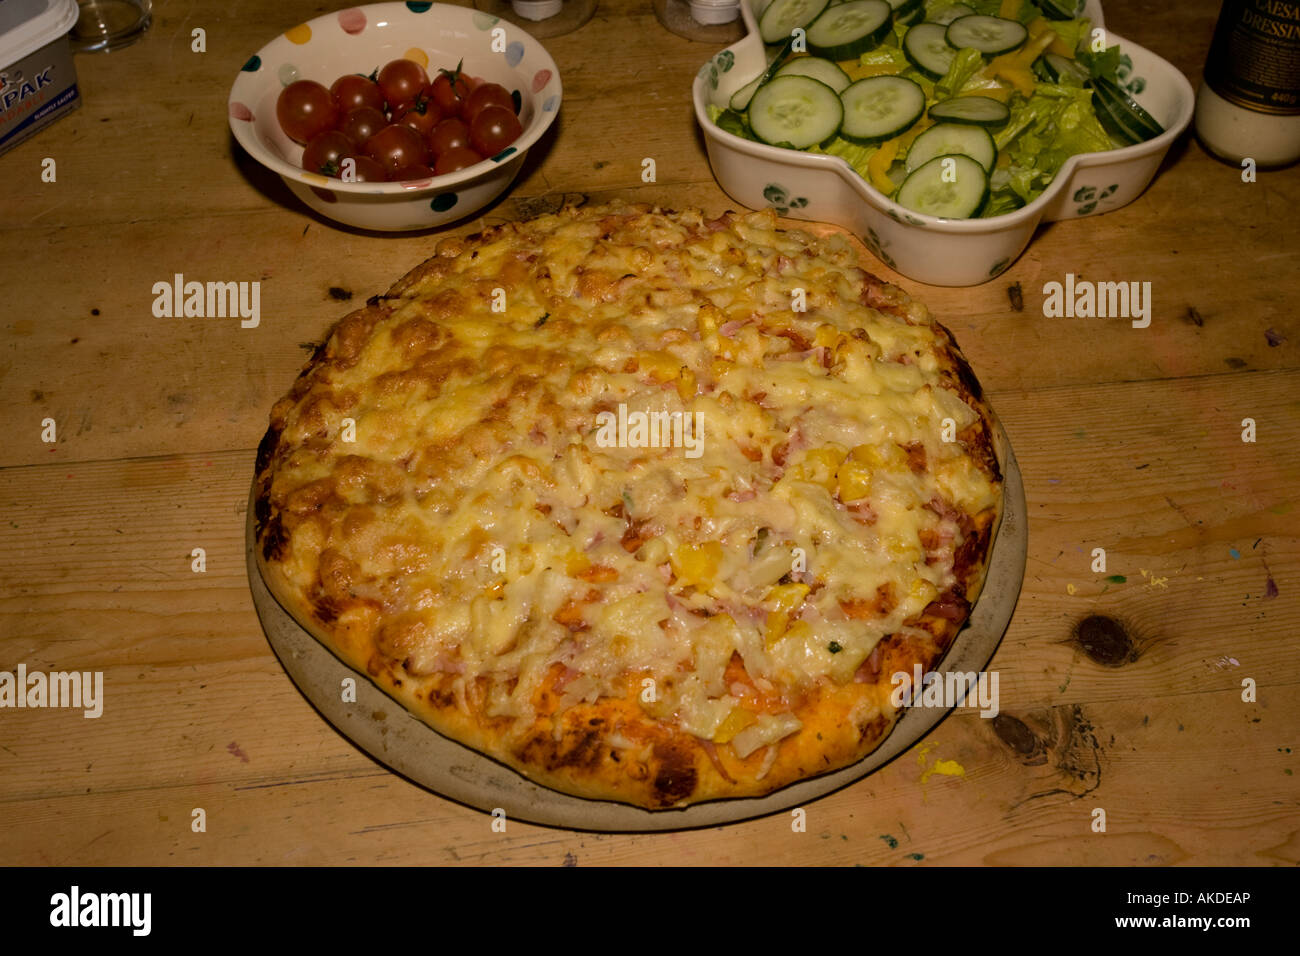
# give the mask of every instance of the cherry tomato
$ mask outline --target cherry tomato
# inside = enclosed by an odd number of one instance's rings
[[[385,166],[372,158],[363,154],[354,153],[340,160],[340,178],[346,182],[384,182],[389,180],[389,171]]]
[[[382,164],[389,170],[416,163],[424,163],[428,158],[428,150],[423,139],[412,128],[394,124],[385,127],[365,142],[363,149],[364,153]]]
[[[497,106],[486,106],[473,120],[470,127],[470,146],[484,156],[493,156],[500,152],[516,140],[522,134],[522,127],[512,110]]]
[[[389,124],[382,111],[371,107],[362,107],[351,111],[343,118],[338,128],[345,135],[359,148],[373,135]]]
[[[430,82],[425,69],[414,61],[407,59],[398,59],[388,63],[377,73],[377,82],[390,108],[395,112],[401,107],[414,101]]]
[[[430,93],[444,116],[455,116],[462,115],[462,109],[471,92],[469,84],[460,73],[459,68],[455,71],[442,70],[430,85]]]
[[[515,112],[514,102],[508,90],[503,86],[493,83],[484,83],[473,90],[466,101],[465,110],[465,115],[470,122],[486,107],[490,105],[500,106]]]
[[[434,170],[437,175],[442,175],[472,166],[482,161],[483,157],[472,149],[461,147],[455,147],[445,152],[438,157]]]
[[[455,117],[441,120],[429,135],[427,142],[435,157],[439,157],[449,150],[457,148],[468,148],[470,144],[470,129],[464,121]]]
[[[420,134],[423,139],[427,140],[433,129],[443,119],[435,101],[422,95],[413,103],[399,114],[394,112],[393,123],[408,126]]]
[[[308,80],[299,80],[285,87],[278,96],[276,110],[277,118],[286,135],[300,144],[305,144],[317,135],[334,127],[337,120],[337,113],[329,90],[319,83]]]
[[[435,174],[432,168],[424,164],[412,164],[396,169],[391,175],[391,180],[395,182],[427,179],[432,178]]]
[[[303,169],[328,176],[338,177],[340,168],[340,161],[346,156],[353,154],[356,148],[353,142],[346,136],[337,130],[327,130],[313,138],[307,145],[303,153],[301,165]]]
[[[337,111],[341,117],[355,109],[363,107],[370,107],[380,111],[384,109],[384,94],[376,83],[367,77],[357,74],[345,74],[337,79],[331,86],[329,90]]]

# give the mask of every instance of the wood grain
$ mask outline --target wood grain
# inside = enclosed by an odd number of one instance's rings
[[[94,720],[70,710],[0,710],[0,864],[961,864],[1296,864],[1300,859],[1295,753],[1300,725],[1296,506],[1300,477],[1300,280],[1291,257],[1300,244],[1295,170],[1263,174],[1252,185],[1184,139],[1144,197],[1122,211],[1046,227],[1007,274],[974,289],[932,289],[891,274],[955,332],[1007,429],[1024,473],[1030,520],[1029,566],[1016,615],[995,658],[1003,714],[991,721],[963,708],[882,771],[807,807],[807,832],[792,832],[788,814],[707,830],[648,835],[576,833],[515,823],[495,834],[485,813],[440,799],[385,769],[325,723],[290,682],[261,635],[244,576],[243,535],[253,453],[269,411],[333,320],[427,257],[440,235],[382,236],[337,229],[305,210],[234,145],[224,120],[227,89],[240,64],[272,34],[325,9],[314,3],[200,5],[158,0],[152,33],[120,54],[76,58],[85,106],[1,158],[0,197],[0,397],[8,439],[0,450],[0,668],[103,670],[105,714]],[[566,96],[557,128],[507,197],[452,232],[543,211],[569,199],[644,201],[717,213],[737,205],[714,184],[689,105],[689,79],[714,48],[668,34],[642,2],[603,0],[596,17],[575,34],[546,41],[562,72]],[[1108,9],[1107,24],[1198,78],[1218,4],[1139,2]],[[154,318],[151,286],[178,271],[190,278],[262,281],[262,324]],[[1126,320],[1045,319],[1043,283],[1075,277],[1152,282],[1153,325],[1133,330]],[[1089,614],[1114,618],[1125,634],[1115,667],[1088,653],[1076,630]],[[191,27],[208,30],[208,54],[189,53]],[[659,182],[639,182],[643,156],[656,157]],[[57,158],[58,183],[40,183],[40,160]],[[59,442],[41,442],[43,418],[56,419]],[[193,808],[207,811],[207,833],[190,831]],[[1107,833],[1090,830],[1095,807],[1107,810]],[[206,549],[206,572],[190,570],[192,548]],[[1242,679],[1257,681],[1257,701],[1242,702]],[[1240,440],[1245,417],[1256,420],[1257,442]],[[1093,548],[1106,549],[1106,571],[1093,572]]]

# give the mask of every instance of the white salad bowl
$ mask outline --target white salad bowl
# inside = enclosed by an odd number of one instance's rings
[[[912,279],[937,286],[970,286],[989,281],[1007,269],[1027,247],[1039,223],[1090,216],[1117,209],[1136,199],[1151,181],[1172,143],[1187,128],[1194,111],[1194,93],[1186,77],[1167,61],[1103,28],[1098,0],[1089,0],[1083,15],[1103,31],[1106,47],[1118,44],[1132,66],[1125,83],[1127,92],[1164,127],[1164,133],[1148,141],[1114,150],[1078,154],[1068,159],[1041,196],[1014,212],[982,219],[945,219],[912,211],[886,197],[839,157],[770,146],[728,133],[708,118],[708,106],[726,107],[733,93],[760,74],[768,64],[757,26],[755,8],[762,10],[762,0],[741,0],[741,11],[749,34],[712,57],[698,72],[693,85],[694,107],[715,177],[724,191],[749,208],[773,207],[784,217],[837,224],[854,233],[887,266]]]
[[[348,8],[300,24],[274,38],[245,63],[233,85],[228,104],[229,124],[240,145],[257,161],[280,175],[293,193],[319,214],[350,226],[383,231],[406,231],[433,228],[472,214],[500,195],[516,177],[524,156],[554,121],[562,99],[558,68],[543,46],[520,28],[476,9],[428,2],[386,2]],[[519,94],[522,134],[510,147],[490,159],[459,171],[427,179],[393,183],[345,182],[301,169],[302,148],[283,132],[276,117],[276,101],[283,87],[299,79],[311,79],[328,86],[343,73],[367,73],[401,56],[425,61],[431,74],[442,66],[452,70],[462,59],[464,72]]]

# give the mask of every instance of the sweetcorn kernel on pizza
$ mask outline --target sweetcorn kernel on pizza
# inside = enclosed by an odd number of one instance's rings
[[[856,762],[883,741],[897,717],[891,675],[935,664],[955,637],[979,593],[1001,508],[1002,484],[988,407],[949,333],[903,293],[864,271],[847,239],[778,230],[772,211],[720,217],[619,205],[574,209],[439,242],[436,255],[336,325],[272,416],[256,464],[255,525],[261,570],[276,599],[322,642],[436,730],[557,791],[658,809],[759,794]]]

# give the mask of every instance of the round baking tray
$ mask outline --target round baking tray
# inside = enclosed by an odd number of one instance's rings
[[[889,735],[871,754],[847,768],[790,785],[764,797],[712,801],[677,810],[650,811],[619,803],[570,796],[535,784],[509,767],[438,734],[359,672],[353,670],[303,628],[272,596],[261,576],[254,550],[253,509],[250,496],[246,534],[247,567],[254,604],[269,642],[295,684],[331,724],[374,758],[435,793],[483,811],[504,810],[508,819],[581,830],[602,831],[659,831],[719,825],[765,815],[801,805],[861,779],[914,745],[949,713],[941,708],[907,708]],[[1022,583],[1027,550],[1027,516],[1020,471],[1002,426],[994,421],[994,441],[1004,476],[1004,503],[984,587],[967,624],[936,669],[941,673],[982,671],[994,655],[1015,608]],[[350,676],[356,683],[356,702],[342,701],[342,682]]]

